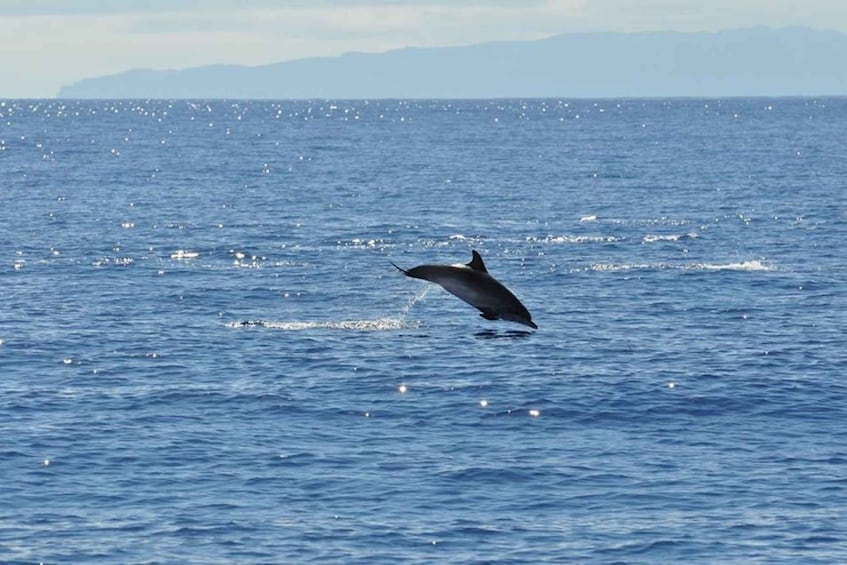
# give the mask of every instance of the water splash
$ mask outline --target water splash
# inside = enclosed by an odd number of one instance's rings
[[[402,308],[400,314],[400,318],[405,319],[408,314],[414,305],[418,302],[422,301],[428,294],[433,287],[432,285],[426,284],[421,287],[408,301],[406,305]]]
[[[373,319],[351,320],[303,321],[283,321],[253,320],[229,322],[227,326],[233,328],[244,328],[257,327],[289,331],[298,331],[324,329],[359,331],[385,331],[418,328],[420,322],[407,320],[407,316],[414,304],[424,299],[431,289],[431,285],[426,285],[412,296],[396,316],[387,316]]]
[[[382,318],[363,320],[302,321],[279,321],[253,320],[227,323],[227,326],[232,328],[257,327],[289,331],[297,331],[321,329],[328,329],[362,331],[382,331],[415,328],[417,324],[409,323],[404,320],[397,318],[386,317]]]

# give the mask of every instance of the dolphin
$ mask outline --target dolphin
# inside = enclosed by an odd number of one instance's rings
[[[537,330],[537,326],[532,320],[529,311],[508,289],[489,274],[480,255],[476,250],[472,250],[472,260],[467,264],[445,265],[421,265],[407,270],[391,263],[396,268],[407,276],[436,283],[452,294],[481,311],[480,317],[489,320],[500,319],[519,323]]]

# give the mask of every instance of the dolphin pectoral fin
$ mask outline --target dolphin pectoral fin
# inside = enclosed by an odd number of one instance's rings
[[[481,317],[487,320],[498,320],[499,317],[494,310],[490,309],[481,309]]]

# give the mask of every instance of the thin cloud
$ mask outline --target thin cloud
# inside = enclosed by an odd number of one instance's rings
[[[492,7],[511,6],[516,8],[536,6],[554,2],[546,0],[242,0],[236,4],[229,0],[146,0],[142,2],[123,2],[112,0],[0,0],[0,16],[44,16],[93,15],[162,14],[186,12],[200,13],[210,11],[234,14],[243,11],[280,9],[284,10],[293,9],[362,8],[388,6],[412,7],[421,6],[469,6]]]

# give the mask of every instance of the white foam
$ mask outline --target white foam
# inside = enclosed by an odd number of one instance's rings
[[[604,272],[612,272],[636,270],[661,270],[665,269],[674,270],[707,271],[720,271],[724,270],[745,271],[775,271],[777,267],[760,260],[750,260],[746,261],[725,263],[687,263],[683,264],[663,263],[607,264],[603,263],[597,264],[593,264],[583,269],[576,269],[576,271],[584,271],[586,270]]]
[[[724,270],[747,271],[773,271],[777,268],[760,260],[745,261],[720,264],[702,263],[704,264],[690,264],[685,266],[686,269],[699,270]]]
[[[591,264],[586,270],[606,272],[612,272],[645,269],[655,268],[655,265],[645,264]]]
[[[373,249],[378,247],[383,247],[386,245],[383,239],[369,239],[353,238],[349,243],[350,246],[358,248],[368,248]]]
[[[548,235],[544,237],[539,237],[531,236],[526,238],[526,241],[532,243],[559,244],[572,244],[595,243],[613,243],[622,241],[622,238],[615,236],[610,236],[594,235],[590,236],[584,235],[560,235],[558,236]]]
[[[103,257],[92,262],[92,266],[99,268],[110,265],[121,266],[128,266],[134,264],[135,260],[129,257],[116,257],[112,258],[108,257]]]
[[[171,259],[180,260],[197,258],[199,256],[198,252],[182,250],[183,249],[178,249],[171,254]]]
[[[697,233],[680,234],[665,235],[651,234],[645,235],[642,240],[644,243],[667,242],[674,242],[683,239],[694,239],[698,237]]]

